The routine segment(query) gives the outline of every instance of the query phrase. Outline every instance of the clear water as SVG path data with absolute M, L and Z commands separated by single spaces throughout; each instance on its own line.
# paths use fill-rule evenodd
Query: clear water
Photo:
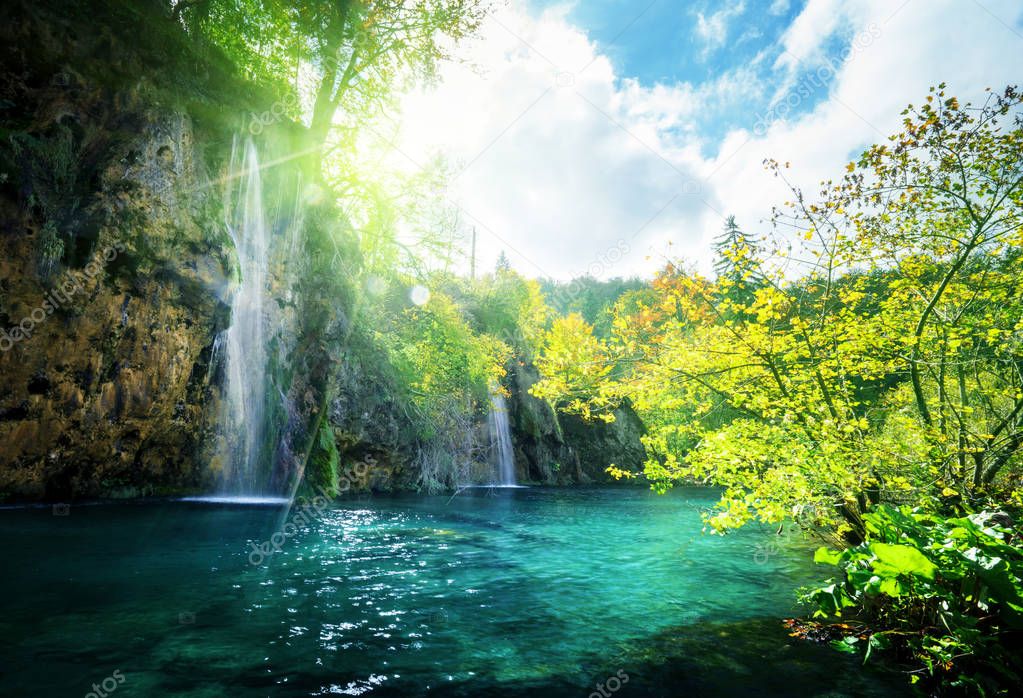
M 817 577 L 802 542 L 751 529 L 725 538 L 700 534 L 699 510 L 714 500 L 712 492 L 686 489 L 661 497 L 639 490 L 532 488 L 470 491 L 456 497 L 369 499 L 302 513 L 283 507 L 176 501 L 0 510 L 0 531 L 6 544 L 0 590 L 0 696 L 81 696 L 118 670 L 125 678 L 115 696 L 517 695 L 585 697 L 624 674 L 617 696 L 850 696 L 902 694 L 903 679 L 864 671 L 856 659 L 788 638 L 779 620 L 793 611 L 793 588 Z M 267 556 L 255 546 L 272 539 L 281 551 Z

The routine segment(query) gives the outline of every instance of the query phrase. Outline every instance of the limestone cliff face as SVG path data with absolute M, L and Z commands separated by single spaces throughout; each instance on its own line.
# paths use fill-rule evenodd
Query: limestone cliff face
M 86 4 L 11 1 L 0 7 L 0 291 L 0 481 L 0 499 L 123 496 L 212 490 L 228 477 L 231 434 L 223 434 L 224 332 L 230 322 L 230 299 L 239 274 L 237 256 L 225 222 L 225 196 L 235 174 L 229 170 L 236 138 L 248 135 L 253 113 L 266 113 L 274 98 L 234 75 L 232 66 L 209 48 L 196 45 L 172 22 L 165 2 L 105 0 Z M 268 265 L 267 354 L 268 432 L 261 476 L 276 491 L 287 491 L 301 478 L 317 432 L 330 411 L 340 448 L 351 456 L 375 451 L 404 456 L 409 447 L 388 435 L 387 423 L 396 419 L 393 405 L 376 405 L 361 368 L 345 357 L 351 296 L 343 282 L 357 266 L 357 252 L 346 238 L 344 219 L 304 183 L 296 153 L 305 152 L 304 129 L 282 119 L 260 126 L 256 144 L 266 163 L 263 186 L 273 245 Z
M 229 323 L 228 296 L 234 261 L 222 219 L 219 179 L 230 151 L 231 131 L 242 116 L 227 118 L 195 100 L 203 81 L 212 86 L 214 66 L 179 94 L 168 88 L 183 81 L 169 56 L 177 54 L 180 68 L 190 60 L 187 47 L 167 48 L 144 4 L 125 10 L 125 6 L 97 4 L 88 8 L 11 2 L 0 11 L 0 39 L 4 46 L 0 90 L 0 358 L 0 496 L 31 498 L 155 493 L 202 488 L 208 479 L 203 464 L 213 461 L 211 434 L 218 409 L 218 379 L 211 368 L 215 336 Z
M 0 351 L 0 492 L 24 496 L 155 492 L 166 486 L 200 486 L 198 463 L 216 405 L 209 368 L 214 337 L 228 322 L 226 299 L 231 265 L 221 226 L 212 225 L 217 207 L 208 171 L 195 153 L 193 121 L 185 113 L 109 104 L 110 113 L 95 109 L 103 100 L 75 102 L 73 94 L 90 90 L 87 82 L 72 78 L 58 90 L 44 88 L 38 98 L 36 130 L 6 143 L 6 181 L 0 193 L 3 227 L 0 236 L 0 328 L 6 332 Z
M 232 153 L 255 113 L 262 113 L 274 100 L 237 76 L 209 47 L 196 46 L 172 21 L 165 3 L 106 1 L 81 5 L 11 2 L 0 9 L 0 38 L 5 46 L 0 77 L 0 295 L 0 469 L 0 497 L 37 498 L 132 495 L 211 490 L 225 480 L 231 435 L 219 433 L 225 362 L 218 339 L 230 323 L 230 298 L 239 277 L 237 254 L 226 224 L 225 200 L 238 173 L 231 171 Z M 344 222 L 327 204 L 310 203 L 295 153 L 306 147 L 303 128 L 280 119 L 259 129 L 258 149 L 273 166 L 264 172 L 262 185 L 273 246 L 267 274 L 268 435 L 260 480 L 276 491 L 288 491 L 302 474 L 312 430 L 324 412 L 333 366 L 343 349 L 349 298 L 341 284 L 320 283 L 338 275 L 332 264 L 352 251 L 342 243 Z M 327 228 L 337 231 L 328 250 L 323 245 Z
M 195 480 L 184 454 L 193 452 L 209 426 L 209 362 L 214 336 L 225 325 L 229 261 L 218 228 L 209 225 L 209 193 L 201 190 L 208 177 L 193 160 L 191 123 L 184 114 L 146 116 L 136 136 L 98 151 L 84 175 L 91 178 L 78 201 L 77 220 L 60 223 L 79 227 L 70 236 L 57 227 L 57 241 L 75 247 L 60 259 L 46 259 L 39 249 L 51 241 L 49 212 L 25 207 L 25 193 L 6 190 L 0 203 L 5 223 L 0 242 L 2 290 L 0 325 L 7 333 L 0 358 L 0 435 L 5 463 L 0 488 L 16 493 L 56 495 L 73 490 L 132 488 Z M 56 125 L 52 135 L 38 137 L 39 149 L 54 147 L 53 139 L 68 138 L 80 152 L 93 144 L 67 135 Z M 43 198 L 41 174 L 21 180 L 31 200 Z M 14 161 L 41 157 L 38 151 L 19 150 Z
M 624 405 L 613 411 L 614 421 L 607 423 L 602 421 L 588 422 L 575 415 L 559 415 L 565 442 L 578 454 L 585 482 L 600 483 L 616 482 L 605 470 L 611 465 L 636 473 L 642 471 L 647 455 L 640 439 L 645 430 L 639 417 L 630 406 Z
M 230 181 L 233 144 L 255 113 L 264 113 L 273 100 L 233 74 L 230 65 L 189 40 L 170 20 L 165 2 L 105 0 L 84 4 L 12 0 L 0 6 L 0 244 L 0 500 L 144 495 L 210 491 L 224 481 L 231 436 L 223 434 L 224 332 L 230 323 L 230 300 L 239 275 L 237 256 L 225 222 L 225 182 Z M 357 483 L 358 490 L 430 489 L 458 484 L 466 467 L 486 465 L 485 414 L 469 413 L 440 440 L 425 441 L 373 343 L 353 332 L 352 305 L 359 261 L 342 216 L 311 193 L 292 154 L 304 152 L 304 129 L 284 121 L 261 127 L 257 145 L 266 162 L 281 163 L 267 169 L 263 184 L 274 240 L 267 277 L 268 430 L 265 479 L 275 491 L 288 492 L 318 462 L 334 480 L 369 460 L 373 465 Z M 637 424 L 627 411 L 612 425 L 586 425 L 557 415 L 527 392 L 537 374 L 526 366 L 509 376 L 519 481 L 562 484 L 603 481 L 608 463 L 637 469 L 643 459 Z
M 347 475 L 353 489 L 383 491 L 418 489 L 420 473 L 413 468 L 419 446 L 415 437 L 415 426 L 411 417 L 393 396 L 398 389 L 381 370 L 381 365 L 363 360 L 366 352 L 350 351 L 345 353 L 337 375 L 335 395 L 330 405 L 328 417 L 339 454 L 339 468 L 343 476 Z M 362 339 L 352 338 L 353 343 Z
M 529 389 L 540 377 L 533 366 L 526 364 L 513 367 L 510 378 L 512 396 L 509 407 L 519 480 L 551 484 L 581 484 L 608 483 L 614 481 L 605 470 L 611 464 L 635 472 L 641 471 L 645 460 L 645 450 L 640 441 L 643 430 L 642 424 L 633 410 L 626 405 L 614 411 L 615 420 L 609 424 L 599 421 L 587 422 L 576 416 L 557 413 L 546 403 L 529 394 Z

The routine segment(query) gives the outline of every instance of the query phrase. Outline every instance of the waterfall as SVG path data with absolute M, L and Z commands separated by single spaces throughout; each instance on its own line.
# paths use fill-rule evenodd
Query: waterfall
M 508 412 L 505 399 L 499 389 L 495 388 L 490 391 L 491 408 L 488 419 L 492 451 L 496 462 L 496 477 L 493 484 L 505 486 L 512 486 L 516 485 L 513 450 L 508 417 Z
M 238 142 L 233 149 L 225 202 L 227 227 L 235 247 L 239 263 L 240 283 L 233 296 L 231 306 L 231 324 L 226 334 L 225 358 L 227 372 L 223 427 L 228 448 L 225 487 L 235 493 L 256 494 L 265 488 L 265 478 L 261 477 L 266 413 L 267 379 L 267 357 L 264 306 L 268 275 L 268 238 L 258 153 L 250 138 L 245 142 L 239 163 Z

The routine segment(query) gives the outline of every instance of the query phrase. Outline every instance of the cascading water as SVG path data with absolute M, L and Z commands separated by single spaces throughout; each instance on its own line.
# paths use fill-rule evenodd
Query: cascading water
M 490 394 L 491 407 L 488 419 L 492 452 L 496 465 L 496 476 L 494 484 L 505 486 L 516 486 L 513 449 L 509 425 L 508 414 L 505 398 L 498 389 L 491 389 Z
M 258 152 L 250 138 L 245 143 L 240 157 L 238 142 L 233 148 L 226 200 L 226 224 L 238 256 L 240 283 L 232 299 L 230 327 L 226 334 L 225 358 L 227 371 L 224 427 L 228 452 L 228 471 L 224 488 L 234 493 L 259 493 L 265 489 L 265 478 L 261 478 L 266 415 L 267 377 L 267 356 L 265 330 L 264 300 L 267 292 L 268 262 L 268 242 L 267 225 L 262 198 L 262 188 Z

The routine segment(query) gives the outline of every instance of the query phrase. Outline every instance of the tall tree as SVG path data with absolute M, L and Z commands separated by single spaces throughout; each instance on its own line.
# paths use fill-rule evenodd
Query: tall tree
M 779 522 L 788 517 L 856 539 L 865 533 L 862 514 L 881 502 L 910 502 L 933 511 L 958 511 L 987 504 L 1016 507 L 1023 499 L 1023 304 L 1019 279 L 1023 277 L 1023 96 L 1011 86 L 976 109 L 934 89 L 921 106 L 907 109 L 903 130 L 849 164 L 841 180 L 824 182 L 815 197 L 793 188 L 786 214 L 778 213 L 775 224 L 793 229 L 806 241 L 801 278 L 795 282 L 778 269 L 762 273 L 752 303 L 738 307 L 734 319 L 720 316 L 721 288 L 707 290 L 704 281 L 664 275 L 654 283 L 659 298 L 615 320 L 615 338 L 581 370 L 554 361 L 544 364 L 553 374 L 534 386 L 532 392 L 582 412 L 628 396 L 646 421 L 647 476 L 660 485 L 692 480 L 712 482 L 724 488 L 718 512 L 709 523 L 722 530 L 752 521 Z M 768 164 L 784 180 L 784 167 Z
M 759 250 L 755 241 L 739 228 L 734 216 L 730 215 L 727 219 L 723 231 L 714 239 L 713 246 L 715 254 L 714 270 L 717 277 L 716 299 L 721 313 L 727 318 L 735 317 L 738 308 L 749 307 L 754 300 L 756 289 L 762 285 L 758 266 Z
M 197 32 L 224 48 L 248 75 L 297 85 L 302 67 L 312 67 L 316 74 L 310 120 L 311 151 L 317 155 L 328 141 L 337 113 L 362 119 L 379 111 L 400 87 L 410 80 L 424 81 L 434 77 L 439 62 L 450 57 L 447 48 L 475 31 L 488 8 L 488 0 L 310 0 L 305 2 L 282 0 L 181 0 L 174 5 L 174 18 L 192 31 Z
M 502 250 L 499 254 L 495 267 L 495 270 L 498 274 L 503 273 L 511 272 L 511 266 L 508 258 L 505 252 Z

